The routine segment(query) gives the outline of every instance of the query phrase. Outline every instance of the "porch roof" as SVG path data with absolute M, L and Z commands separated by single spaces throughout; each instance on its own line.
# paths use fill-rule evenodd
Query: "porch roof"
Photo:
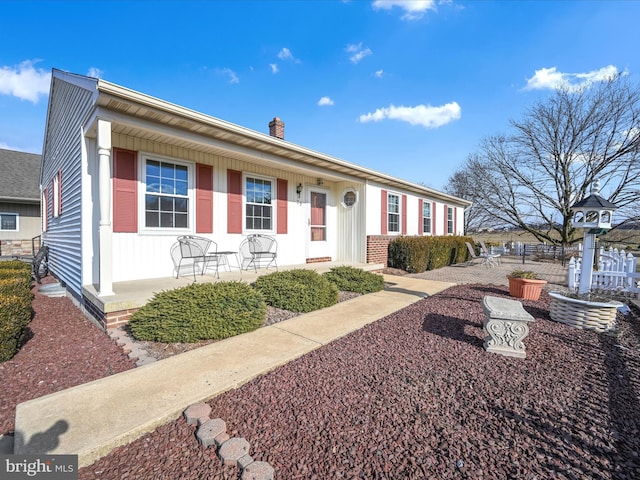
M 194 150 L 222 154 L 228 157 L 246 161 L 258 160 L 303 173 L 313 171 L 327 179 L 342 180 L 347 176 L 362 181 L 372 181 L 386 186 L 398 188 L 463 207 L 471 206 L 471 202 L 442 192 L 357 165 L 280 139 L 120 86 L 97 78 L 96 83 L 96 110 L 87 123 L 85 132 L 90 136 L 95 136 L 97 117 L 104 115 L 111 119 L 113 132 L 155 141 L 160 141 Z M 63 77 L 65 72 L 57 72 Z

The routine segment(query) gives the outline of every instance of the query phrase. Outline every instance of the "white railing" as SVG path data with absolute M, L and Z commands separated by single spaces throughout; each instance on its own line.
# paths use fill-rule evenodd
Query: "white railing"
M 637 259 L 630 253 L 626 255 L 624 250 L 619 251 L 610 247 L 608 251 L 601 247 L 597 261 L 597 269 L 594 269 L 591 284 L 591 290 L 627 292 L 636 292 L 640 294 L 640 274 L 636 273 Z M 580 282 L 581 258 L 572 257 L 569 263 L 568 276 L 568 285 L 569 289 L 576 289 Z

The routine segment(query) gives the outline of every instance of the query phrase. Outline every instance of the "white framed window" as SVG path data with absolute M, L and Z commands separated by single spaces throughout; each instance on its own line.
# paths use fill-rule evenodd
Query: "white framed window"
M 350 188 L 343 192 L 341 204 L 346 208 L 351 208 L 356 204 L 358 200 L 358 196 L 356 191 Z
M 432 234 L 431 230 L 432 224 L 431 207 L 431 203 L 427 201 L 423 201 L 422 214 L 422 219 L 423 233 Z
M 144 156 L 141 163 L 142 177 L 144 188 L 140 189 L 143 197 L 142 208 L 143 228 L 151 231 L 156 230 L 189 231 L 191 224 L 191 213 L 193 209 L 191 195 L 193 188 L 193 166 L 189 163 L 173 160 Z
M 0 213 L 0 231 L 19 231 L 19 215 L 16 213 Z
M 274 211 L 273 206 L 274 190 L 275 181 L 271 178 L 261 177 L 249 174 L 244 176 L 244 185 L 245 217 L 244 226 L 246 231 L 263 231 L 273 232 L 275 227 Z
M 454 232 L 454 216 L 453 207 L 447 207 L 447 234 L 453 234 Z
M 392 193 L 388 193 L 387 198 L 387 210 L 388 222 L 387 231 L 390 233 L 400 233 L 400 196 Z

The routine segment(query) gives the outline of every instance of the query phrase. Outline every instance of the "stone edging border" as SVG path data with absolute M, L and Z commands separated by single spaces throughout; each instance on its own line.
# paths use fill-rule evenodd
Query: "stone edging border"
M 231 439 L 226 431 L 226 423 L 220 418 L 210 419 L 211 407 L 205 403 L 198 403 L 188 407 L 184 412 L 184 417 L 188 425 L 198 425 L 196 436 L 200 444 L 204 448 L 211 446 L 217 447 L 217 456 L 225 465 L 236 466 L 241 470 L 240 480 L 274 480 L 275 469 L 267 462 L 255 461 L 249 454 L 250 443 L 243 438 L 235 437 Z

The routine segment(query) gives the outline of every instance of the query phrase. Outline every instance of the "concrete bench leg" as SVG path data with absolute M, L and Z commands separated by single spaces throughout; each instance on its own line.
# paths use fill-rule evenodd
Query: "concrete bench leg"
M 484 347 L 486 351 L 517 358 L 526 358 L 525 346 L 523 341 L 529 332 L 528 323 L 535 321 L 534 317 L 525 311 L 521 302 L 497 297 L 485 296 L 483 300 L 483 309 L 486 316 L 484 323 L 484 329 L 487 336 L 484 342 Z

